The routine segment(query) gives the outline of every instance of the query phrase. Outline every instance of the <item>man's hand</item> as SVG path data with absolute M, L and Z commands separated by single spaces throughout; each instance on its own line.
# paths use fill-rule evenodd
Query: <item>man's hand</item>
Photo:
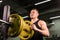
M 38 29 L 35 24 L 32 24 L 31 27 L 31 29 L 36 30 Z

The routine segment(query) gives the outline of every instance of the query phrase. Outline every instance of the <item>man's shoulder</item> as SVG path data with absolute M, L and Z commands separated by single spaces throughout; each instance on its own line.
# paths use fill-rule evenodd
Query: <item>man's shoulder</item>
M 39 22 L 46 22 L 43 20 L 39 20 Z
M 44 20 L 39 20 L 40 25 L 41 24 L 46 23 Z

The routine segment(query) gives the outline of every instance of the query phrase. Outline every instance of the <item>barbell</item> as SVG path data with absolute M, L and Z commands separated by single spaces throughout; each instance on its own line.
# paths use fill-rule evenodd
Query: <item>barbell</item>
M 33 24 L 31 22 L 27 20 L 23 20 L 23 19 L 20 15 L 16 14 L 11 14 L 8 19 L 10 20 L 8 22 L 0 20 L 1 21 L 7 24 L 8 26 L 8 36 L 10 37 L 14 37 L 19 36 L 21 40 L 27 40 L 33 36 L 34 35 L 34 31 L 30 29 L 32 28 L 30 28 L 31 26 L 29 25 Z

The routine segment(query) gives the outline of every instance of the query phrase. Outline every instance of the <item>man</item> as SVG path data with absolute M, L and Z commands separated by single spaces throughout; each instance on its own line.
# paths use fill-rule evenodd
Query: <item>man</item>
M 49 36 L 50 34 L 49 33 L 49 29 L 48 31 L 47 25 L 45 21 L 41 20 L 38 19 L 39 13 L 37 9 L 33 9 L 30 11 L 30 15 L 31 21 L 33 24 L 31 25 L 31 29 L 35 31 L 33 32 L 35 32 L 33 36 L 30 40 L 43 40 L 43 36 Z

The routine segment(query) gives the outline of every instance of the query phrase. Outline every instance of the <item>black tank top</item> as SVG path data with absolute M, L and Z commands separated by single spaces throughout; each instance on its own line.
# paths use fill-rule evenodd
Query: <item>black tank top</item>
M 36 31 L 34 31 L 34 35 L 33 36 L 30 40 L 43 40 L 43 35 L 40 33 Z M 41 30 L 41 29 L 38 24 L 39 20 L 34 23 L 35 24 L 37 28 Z

